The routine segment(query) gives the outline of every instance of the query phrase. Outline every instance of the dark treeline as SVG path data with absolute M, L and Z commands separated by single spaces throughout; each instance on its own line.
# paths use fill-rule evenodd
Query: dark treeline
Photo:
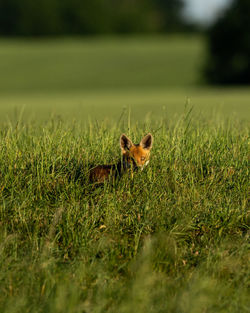
M 78 35 L 120 33 L 153 32 L 176 32 L 186 30 L 187 26 L 183 20 L 181 15 L 183 4 L 183 0 L 88 0 L 7 0 L 0 0 L 0 35 L 9 36 L 37 36 L 60 35 L 70 35 L 74 34 Z
M 233 85 L 237 84 L 242 86 L 243 84 L 250 85 L 250 0 L 233 0 L 232 4 L 208 31 L 208 45 L 207 58 L 204 71 L 207 82 L 212 84 Z

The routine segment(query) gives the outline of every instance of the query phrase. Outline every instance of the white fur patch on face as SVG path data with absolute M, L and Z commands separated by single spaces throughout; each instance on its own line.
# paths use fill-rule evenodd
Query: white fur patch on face
M 143 170 L 145 166 L 146 167 L 149 163 L 149 159 L 148 162 L 147 160 L 141 168 L 141 170 Z

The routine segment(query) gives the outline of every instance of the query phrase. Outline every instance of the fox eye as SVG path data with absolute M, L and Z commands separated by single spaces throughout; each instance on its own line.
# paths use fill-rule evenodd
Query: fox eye
M 145 159 L 145 157 L 141 157 L 141 161 L 144 161 Z

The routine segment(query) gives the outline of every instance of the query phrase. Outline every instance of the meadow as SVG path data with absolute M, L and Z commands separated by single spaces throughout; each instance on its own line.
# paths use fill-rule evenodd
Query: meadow
M 118 120 L 124 108 L 131 108 L 132 116 L 135 120 L 142 120 L 150 114 L 154 118 L 160 118 L 165 110 L 169 118 L 184 112 L 184 107 L 188 103 L 198 112 L 207 116 L 216 112 L 228 117 L 234 117 L 246 120 L 249 114 L 250 88 L 208 88 L 202 81 L 201 69 L 205 58 L 205 38 L 194 36 L 156 36 L 154 37 L 143 37 L 66 39 L 14 40 L 0 39 L 0 123 L 18 120 L 21 114 L 22 119 L 29 122 L 33 121 L 37 123 L 48 120 L 52 116 L 59 116 L 66 120 L 86 121 L 90 118 L 101 120 L 106 118 L 110 120 Z
M 1 40 L 0 59 L 0 296 L 0 312 L 43 312 L 64 313 L 117 312 L 122 313 L 159 312 L 184 313 L 249 312 L 249 207 L 248 199 L 249 177 L 249 125 L 248 108 L 250 93 L 248 89 L 211 89 L 201 84 L 198 71 L 203 59 L 204 45 L 201 38 L 160 37 L 155 39 L 142 38 L 33 41 Z M 150 162 L 144 171 L 138 171 L 132 176 L 128 173 L 114 182 L 95 187 L 88 180 L 89 169 L 92 165 L 113 163 L 120 159 L 119 136 L 124 132 L 137 143 L 148 131 L 155 137 Z

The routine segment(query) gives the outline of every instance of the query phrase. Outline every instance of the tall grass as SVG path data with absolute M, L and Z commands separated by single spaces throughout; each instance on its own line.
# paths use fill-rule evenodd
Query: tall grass
M 43 124 L 9 124 L 1 127 L 0 134 L 0 307 L 1 313 L 24 312 L 119 312 L 123 313 L 158 312 L 195 313 L 206 312 L 247 312 L 249 307 L 248 279 L 249 272 L 247 196 L 248 180 L 248 126 L 223 119 L 212 120 L 204 119 L 196 122 L 188 112 L 177 121 L 159 120 L 135 124 L 122 120 L 112 125 L 108 123 L 69 124 L 55 119 Z M 119 141 L 120 133 L 125 132 L 137 143 L 148 130 L 154 134 L 154 143 L 150 165 L 142 172 L 138 171 L 134 176 L 124 175 L 120 180 L 95 188 L 88 183 L 88 169 L 93 165 L 116 162 L 120 158 Z

